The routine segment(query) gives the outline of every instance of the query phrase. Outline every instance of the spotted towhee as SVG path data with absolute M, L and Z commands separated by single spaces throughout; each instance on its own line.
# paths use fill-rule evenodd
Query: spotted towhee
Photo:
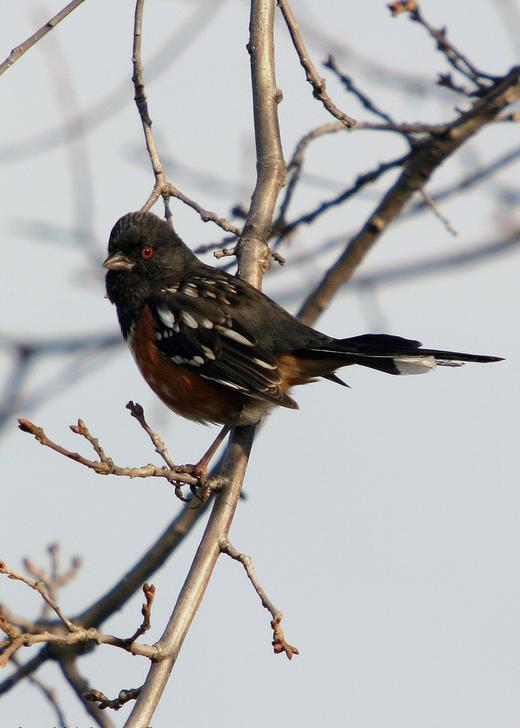
M 298 406 L 289 393 L 290 387 L 323 377 L 344 384 L 335 374 L 337 368 L 357 364 L 392 374 L 416 374 L 429 371 L 437 365 L 457 366 L 464 362 L 492 362 L 501 360 L 497 357 L 420 348 L 420 342 L 390 335 L 368 334 L 342 339 L 335 339 L 303 324 L 273 301 L 243 280 L 201 262 L 167 223 L 150 213 L 137 212 L 125 215 L 116 223 L 110 235 L 108 256 L 104 262 L 108 297 L 116 306 L 122 333 L 145 380 L 164 403 L 175 412 L 192 420 L 225 424 L 224 429 L 198 465 L 198 472 L 204 472 L 211 457 L 232 426 L 257 423 L 275 404 L 296 410 Z

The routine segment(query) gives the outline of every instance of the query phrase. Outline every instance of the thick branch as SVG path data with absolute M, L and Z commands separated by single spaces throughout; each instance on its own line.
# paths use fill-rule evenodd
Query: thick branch
M 254 0 L 251 4 L 249 51 L 251 64 L 257 167 L 257 180 L 243 234 L 237 252 L 239 265 L 238 272 L 240 276 L 257 287 L 260 287 L 262 274 L 268 268 L 269 254 L 267 243 L 272 225 L 273 213 L 279 192 L 286 182 L 286 170 L 280 137 L 277 108 L 278 104 L 282 99 L 282 92 L 277 88 L 274 66 L 274 45 L 273 38 L 274 16 L 274 0 Z
M 126 728 L 137 728 L 149 724 L 177 658 L 187 633 L 204 595 L 208 583 L 220 552 L 220 543 L 227 538 L 238 501 L 254 433 L 254 428 L 238 428 L 232 432 L 230 443 L 226 451 L 223 472 L 229 484 L 216 498 L 209 521 L 186 580 L 180 593 L 168 625 L 160 640 L 155 646 L 157 650 L 156 660 L 152 665 L 133 711 L 126 724 Z
M 252 0 L 249 50 L 251 59 L 257 164 L 257 181 L 245 227 L 244 234 L 237 251 L 240 276 L 253 285 L 260 287 L 262 273 L 268 262 L 267 240 L 271 229 L 273 213 L 280 187 L 285 183 L 285 169 L 278 126 L 277 105 L 281 98 L 275 82 L 273 33 L 274 29 L 274 0 Z M 240 495 L 241 487 L 254 437 L 255 427 L 244 427 L 233 430 L 224 457 L 222 472 L 226 484 L 216 496 L 214 505 L 201 542 L 166 629 L 156 646 L 159 655 L 151 667 L 135 706 L 126 724 L 126 728 L 136 728 L 149 724 L 165 687 L 192 621 L 201 602 L 220 552 L 220 543 L 227 538 Z

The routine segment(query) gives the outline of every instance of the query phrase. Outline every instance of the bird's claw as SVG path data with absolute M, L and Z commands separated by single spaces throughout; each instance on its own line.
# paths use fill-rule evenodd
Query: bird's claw
M 211 490 L 208 484 L 208 474 L 207 465 L 198 463 L 196 464 L 187 464 L 174 467 L 176 472 L 191 475 L 197 479 L 197 483 L 190 484 L 190 489 L 193 496 L 197 498 L 203 503 L 206 501 Z M 177 484 L 175 488 L 175 495 L 184 502 L 189 502 L 193 499 L 185 497 L 183 493 L 181 484 Z

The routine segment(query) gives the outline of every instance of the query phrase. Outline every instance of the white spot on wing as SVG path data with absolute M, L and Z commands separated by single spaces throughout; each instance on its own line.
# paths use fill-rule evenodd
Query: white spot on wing
M 197 290 L 193 285 L 188 283 L 189 284 L 185 284 L 181 290 L 181 293 L 191 297 L 197 298 L 198 294 Z
M 198 324 L 194 317 L 189 314 L 188 312 L 184 311 L 181 314 L 182 317 L 187 326 L 194 329 L 198 328 Z
M 241 344 L 248 346 L 252 346 L 254 344 L 250 340 L 245 337 L 232 329 L 220 326 L 216 326 L 216 329 L 222 333 L 225 336 Z
M 205 318 L 201 320 L 201 324 L 203 327 L 208 329 L 212 329 L 214 325 L 212 321 L 208 319 Z
M 157 312 L 163 324 L 167 327 L 171 328 L 175 322 L 175 318 L 172 312 L 167 308 L 163 306 L 158 306 Z
M 215 355 L 212 350 L 208 347 L 201 345 L 200 347 L 203 353 L 207 359 L 211 360 L 215 360 Z
M 278 365 L 274 364 L 271 364 L 255 357 L 251 359 L 253 362 L 262 367 L 268 369 L 276 369 Z
M 213 377 L 203 374 L 201 374 L 202 377 L 209 380 L 214 381 L 218 383 L 233 389 L 238 390 L 244 390 L 245 392 L 245 388 L 239 385 L 229 382 L 225 380 Z

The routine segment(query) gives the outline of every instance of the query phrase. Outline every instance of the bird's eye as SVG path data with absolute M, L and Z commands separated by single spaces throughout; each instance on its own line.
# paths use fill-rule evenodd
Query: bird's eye
M 141 253 L 141 257 L 145 260 L 149 260 L 153 257 L 155 252 L 153 247 L 151 245 L 147 245 L 142 248 Z

